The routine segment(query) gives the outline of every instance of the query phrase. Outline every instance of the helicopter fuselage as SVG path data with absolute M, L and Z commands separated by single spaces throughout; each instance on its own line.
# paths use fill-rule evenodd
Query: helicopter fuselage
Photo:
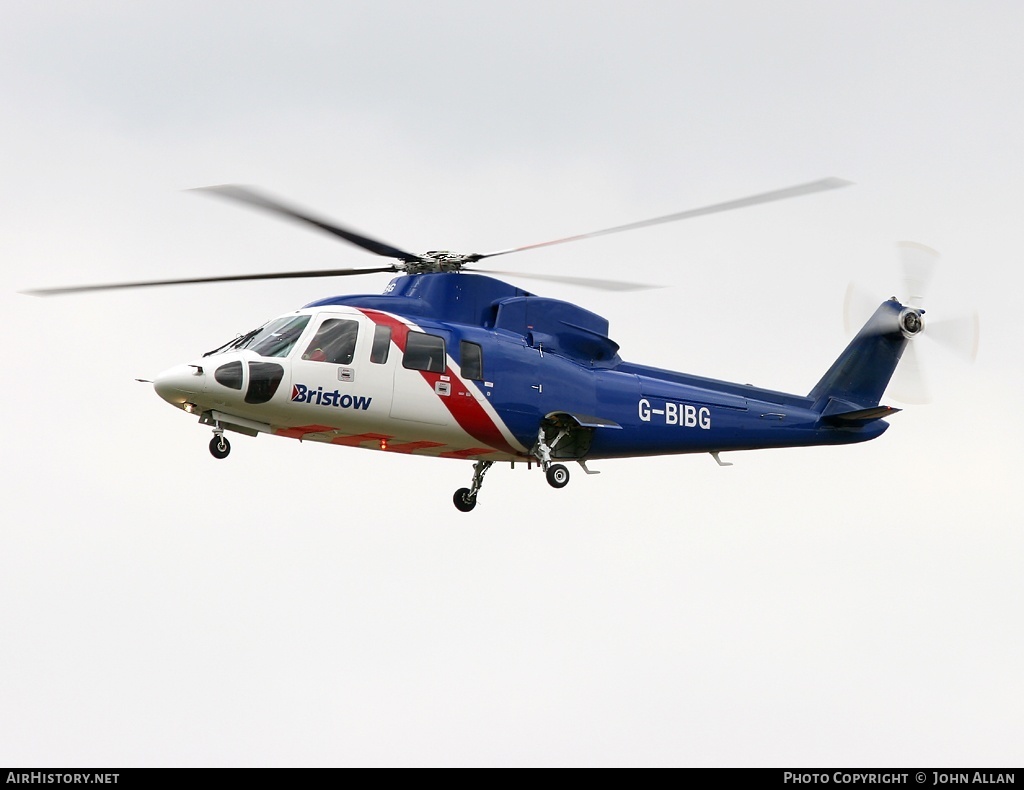
M 457 273 L 431 273 L 395 278 L 382 295 L 343 296 L 321 300 L 280 318 L 210 354 L 162 373 L 153 384 L 162 398 L 220 430 L 260 433 L 382 451 L 485 461 L 579 460 L 860 442 L 879 436 L 888 425 L 822 390 L 803 397 L 624 362 L 609 335 L 607 320 L 575 305 L 534 295 L 489 276 Z

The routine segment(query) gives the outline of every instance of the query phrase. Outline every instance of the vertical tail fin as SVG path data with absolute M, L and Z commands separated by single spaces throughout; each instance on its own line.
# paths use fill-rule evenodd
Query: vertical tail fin
M 814 402 L 814 410 L 825 413 L 831 413 L 871 409 L 877 406 L 910 339 L 921 330 L 920 309 L 906 308 L 894 298 L 881 305 L 808 395 Z

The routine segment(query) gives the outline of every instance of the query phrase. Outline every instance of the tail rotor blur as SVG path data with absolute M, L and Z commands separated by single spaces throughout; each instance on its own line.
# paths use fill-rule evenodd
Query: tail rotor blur
M 902 303 L 921 316 L 925 314 L 924 303 L 938 266 L 939 254 L 929 247 L 915 242 L 904 241 L 897 244 L 903 279 Z M 929 316 L 920 334 L 932 340 L 965 361 L 973 362 L 977 355 L 980 333 L 979 315 L 975 311 L 970 314 L 934 320 Z M 923 404 L 931 401 L 920 354 L 914 342 L 917 338 L 916 334 L 907 345 L 887 391 L 890 397 L 905 404 Z M 851 282 L 847 289 L 844 305 L 844 325 L 848 334 L 852 334 L 874 308 L 877 300 L 857 285 Z

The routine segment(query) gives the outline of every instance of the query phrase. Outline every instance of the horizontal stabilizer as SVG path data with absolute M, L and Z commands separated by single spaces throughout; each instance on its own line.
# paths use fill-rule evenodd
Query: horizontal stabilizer
M 848 425 L 852 423 L 865 423 L 886 417 L 899 412 L 901 409 L 880 405 L 875 407 L 845 411 L 841 411 L 829 414 L 827 408 L 821 419 L 825 422 L 838 425 Z M 830 406 L 843 403 L 840 401 L 831 401 Z

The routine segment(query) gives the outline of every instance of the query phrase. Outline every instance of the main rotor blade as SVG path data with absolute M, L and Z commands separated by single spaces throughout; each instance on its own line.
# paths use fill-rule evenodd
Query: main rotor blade
M 260 193 L 250 188 L 238 185 L 227 184 L 197 188 L 189 191 L 206 192 L 243 203 L 311 225 L 376 254 L 409 262 L 421 261 L 420 257 L 393 246 L 354 232 L 331 222 L 313 216 Z
M 805 195 L 851 185 L 852 182 L 833 177 L 817 181 L 694 209 L 664 216 L 563 238 L 487 253 L 467 256 L 467 260 L 474 261 L 506 254 L 626 231 L 741 208 Z
M 36 296 L 48 296 L 87 292 L 172 285 L 263 280 L 307 278 L 335 276 L 344 276 L 397 271 L 397 267 L 392 266 L 378 268 L 322 270 L 252 274 L 151 281 L 143 281 L 36 289 L 21 291 L 25 294 Z
M 495 274 L 522 278 L 564 283 L 604 290 L 622 292 L 640 290 L 663 288 L 664 286 L 612 280 L 554 275 L 539 274 L 487 269 L 486 274 Z

